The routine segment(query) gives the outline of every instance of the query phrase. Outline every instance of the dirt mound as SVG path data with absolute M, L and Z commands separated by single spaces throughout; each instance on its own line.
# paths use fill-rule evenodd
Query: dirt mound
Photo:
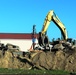
M 3 56 L 1 49 L 0 51 L 0 61 L 1 59 L 0 64 L 0 68 L 16 68 L 31 69 L 36 69 L 49 70 L 53 69 L 58 70 L 64 70 L 74 72 L 76 72 L 76 66 L 75 68 L 76 64 L 76 52 L 71 53 L 73 54 L 66 53 L 62 51 L 61 50 L 56 52 L 57 53 L 46 51 L 48 52 L 33 52 L 25 54 L 24 58 L 23 56 L 16 55 L 18 56 L 14 56 L 12 52 L 10 51 L 5 51 L 5 53 Z
M 71 53 L 73 54 L 66 53 L 60 50 L 60 51 L 55 52 L 57 53 L 51 52 L 47 51 L 49 52 L 40 52 L 36 54 L 33 58 L 30 58 L 32 64 L 33 64 L 32 68 L 36 68 L 44 70 L 49 70 L 53 69 L 58 70 L 64 70 L 74 72 L 76 72 L 76 66 L 75 68 L 76 64 L 76 52 L 75 51 Z
M 15 57 L 11 51 L 5 51 L 5 52 L 4 56 L 1 50 L 0 51 L 0 68 L 25 68 L 26 69 L 27 67 L 27 70 L 30 66 L 25 60 L 20 58 L 21 57 Z
M 3 46 L 3 50 L 1 47 L 0 54 L 0 68 L 19 68 L 28 70 L 29 69 L 34 69 L 49 70 L 53 69 L 58 70 L 64 70 L 72 72 L 76 72 L 76 45 L 73 49 L 72 47 L 70 48 L 71 47 L 66 48 L 68 47 L 64 44 L 63 46 L 62 44 L 60 45 L 59 44 L 55 45 L 52 49 L 52 51 L 41 51 L 37 50 L 30 52 L 22 52 L 18 50 L 16 49 L 18 48 L 12 49 L 14 48 L 8 49 L 8 47 L 6 51 L 6 47 L 4 48 Z M 55 50 L 57 51 L 54 51 Z

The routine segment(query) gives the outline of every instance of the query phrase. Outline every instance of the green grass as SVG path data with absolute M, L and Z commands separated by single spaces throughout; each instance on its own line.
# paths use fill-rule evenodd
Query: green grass
M 8 69 L 0 68 L 0 74 L 64 74 L 62 75 L 67 74 L 69 74 L 69 72 L 60 70 L 30 70 L 18 69 Z

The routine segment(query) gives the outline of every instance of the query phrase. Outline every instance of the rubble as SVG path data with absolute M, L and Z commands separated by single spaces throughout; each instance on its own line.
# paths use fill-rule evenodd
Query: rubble
M 52 70 L 50 69 L 57 70 L 64 70 L 72 72 L 76 72 L 76 45 L 72 45 L 71 43 L 63 42 L 59 41 L 59 42 L 55 44 L 56 43 L 53 43 L 49 46 L 52 48 L 50 48 L 51 50 L 50 51 L 46 50 L 47 51 L 43 50 L 38 50 L 36 47 L 36 50 L 32 50 L 31 52 L 23 52 L 19 50 L 19 47 L 11 44 L 4 45 L 0 43 L 0 68 L 19 68 L 29 70 L 29 69 L 33 69 L 48 70 Z

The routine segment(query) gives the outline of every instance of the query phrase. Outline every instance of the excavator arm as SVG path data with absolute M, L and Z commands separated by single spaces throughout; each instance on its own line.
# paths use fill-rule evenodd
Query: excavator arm
M 68 36 L 67 38 L 67 34 L 66 29 L 64 25 L 59 19 L 56 15 L 52 9 L 47 15 L 45 19 L 44 24 L 42 30 L 39 34 L 39 40 L 38 38 L 39 44 L 40 45 L 46 46 L 45 45 L 46 43 L 47 45 L 49 41 L 47 37 L 46 36 L 46 32 L 49 26 L 51 21 L 53 21 L 57 26 L 60 30 L 64 40 L 67 40 Z
M 44 34 L 45 34 L 48 28 L 48 26 L 49 26 L 51 21 L 53 21 L 57 26 L 60 30 L 62 35 L 63 35 L 63 39 L 66 40 L 67 40 L 68 36 L 67 35 L 66 29 L 64 25 L 59 19 L 56 15 L 52 9 L 47 15 L 45 20 L 44 23 L 41 33 Z

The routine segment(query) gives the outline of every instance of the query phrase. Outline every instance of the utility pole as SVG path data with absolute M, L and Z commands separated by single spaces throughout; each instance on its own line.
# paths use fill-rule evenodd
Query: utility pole
M 34 45 L 36 40 L 35 36 L 36 32 L 36 27 L 35 29 L 36 25 L 33 25 L 33 29 L 32 36 L 33 48 L 34 51 Z

